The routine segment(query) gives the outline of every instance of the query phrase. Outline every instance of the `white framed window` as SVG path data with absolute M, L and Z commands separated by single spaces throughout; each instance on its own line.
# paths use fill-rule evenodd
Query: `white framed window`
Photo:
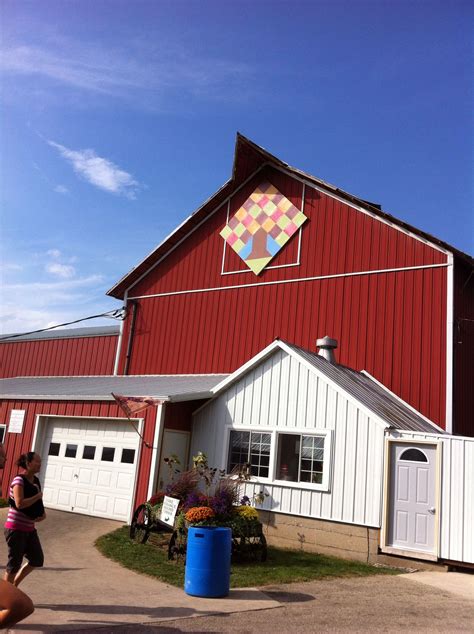
M 252 480 L 256 480 L 275 483 L 290 487 L 321 490 L 328 490 L 329 486 L 330 461 L 331 453 L 331 432 L 327 430 L 316 431 L 312 432 L 291 430 L 280 431 L 275 429 L 266 431 L 238 430 L 229 428 L 226 473 L 232 473 L 236 469 L 248 465 Z
M 237 468 L 241 467 L 246 464 L 250 465 L 250 472 L 252 476 L 268 478 L 269 474 L 271 442 L 271 434 L 264 432 L 243 431 L 231 430 L 229 438 L 229 447 L 227 467 L 227 472 L 231 473 Z
M 6 424 L 0 424 L 0 443 L 3 443 L 5 439 L 6 429 Z
M 281 433 L 277 434 L 278 440 L 276 470 L 276 479 L 288 482 L 300 482 L 323 485 L 325 455 L 325 443 L 326 439 L 324 435 L 308 435 L 289 433 Z

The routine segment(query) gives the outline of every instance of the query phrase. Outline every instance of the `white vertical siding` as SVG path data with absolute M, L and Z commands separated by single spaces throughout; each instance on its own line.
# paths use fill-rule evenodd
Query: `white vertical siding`
M 329 490 L 317 490 L 274 485 L 269 481 L 244 483 L 245 493 L 250 497 L 263 489 L 269 494 L 262 508 L 282 513 L 380 527 L 384 447 L 384 430 L 383 426 L 325 380 L 324 376 L 312 371 L 281 350 L 277 350 L 273 355 L 254 368 L 210 403 L 195 414 L 193 423 L 192 454 L 200 450 L 207 453 L 210 465 L 224 467 L 227 460 L 227 428 L 262 429 L 281 431 L 291 429 L 303 432 L 330 430 L 332 434 L 332 456 L 326 455 L 330 467 Z
M 474 438 L 461 437 L 433 434 L 418 434 L 404 432 L 401 437 L 416 440 L 439 442 L 441 446 L 441 479 L 440 502 L 440 548 L 439 557 L 443 559 L 469 563 L 474 563 Z

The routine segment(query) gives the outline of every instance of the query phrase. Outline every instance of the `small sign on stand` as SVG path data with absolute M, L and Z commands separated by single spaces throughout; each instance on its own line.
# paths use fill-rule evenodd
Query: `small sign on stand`
M 179 499 L 173 498 L 168 496 L 164 496 L 163 503 L 160 518 L 161 521 L 170 526 L 174 526 L 175 517 L 180 501 Z

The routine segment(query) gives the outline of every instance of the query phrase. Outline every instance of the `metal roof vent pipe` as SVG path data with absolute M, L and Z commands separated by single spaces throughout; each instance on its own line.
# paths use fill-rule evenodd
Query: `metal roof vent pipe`
M 324 357 L 329 363 L 337 365 L 334 354 L 334 350 L 338 347 L 338 341 L 326 335 L 325 337 L 316 340 L 316 344 L 319 349 L 318 355 Z

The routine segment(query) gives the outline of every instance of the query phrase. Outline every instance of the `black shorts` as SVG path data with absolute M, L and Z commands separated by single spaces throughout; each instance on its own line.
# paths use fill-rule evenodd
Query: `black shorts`
M 44 556 L 40 541 L 36 530 L 29 532 L 10 529 L 5 529 L 4 533 L 8 548 L 8 561 L 6 567 L 7 573 L 16 573 L 21 567 L 24 556 L 30 565 L 36 567 L 42 567 L 44 562 Z

